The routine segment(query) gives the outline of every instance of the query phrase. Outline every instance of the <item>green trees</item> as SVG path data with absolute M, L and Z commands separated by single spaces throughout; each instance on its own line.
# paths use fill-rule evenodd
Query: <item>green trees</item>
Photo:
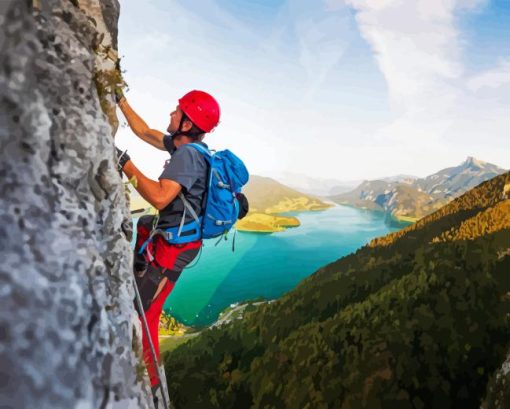
M 444 232 L 439 236 L 433 239 L 433 242 L 460 240 L 469 240 L 505 229 L 510 228 L 510 200 L 506 200 L 478 213 L 473 217 L 462 222 L 459 227 L 455 226 L 448 231 Z

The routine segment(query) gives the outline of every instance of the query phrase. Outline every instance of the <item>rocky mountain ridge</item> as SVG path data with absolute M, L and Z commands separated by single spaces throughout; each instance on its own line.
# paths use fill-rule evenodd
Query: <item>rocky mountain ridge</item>
M 396 218 L 412 220 L 418 219 L 438 209 L 456 197 L 486 180 L 505 172 L 505 170 L 489 163 L 478 160 L 469 156 L 465 161 L 458 166 L 447 168 L 424 178 L 401 177 L 392 179 L 365 181 L 352 191 L 330 197 L 330 199 L 337 203 L 370 210 L 383 211 Z

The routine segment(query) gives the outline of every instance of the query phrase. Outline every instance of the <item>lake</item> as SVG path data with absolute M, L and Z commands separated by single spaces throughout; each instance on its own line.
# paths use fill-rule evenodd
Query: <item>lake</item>
M 326 210 L 310 212 L 292 212 L 284 214 L 298 217 L 301 223 L 301 227 L 289 229 L 284 232 L 268 234 L 237 232 L 235 240 L 235 251 L 232 252 L 232 231 L 229 235 L 228 241 L 222 241 L 216 245 L 217 239 L 206 240 L 199 259 L 192 262 L 190 266 L 183 271 L 165 305 L 165 310 L 186 325 L 204 326 L 214 322 L 221 311 L 233 303 L 256 298 L 274 299 L 294 288 L 299 281 L 315 272 L 319 268 L 354 251 L 374 238 L 402 228 L 403 224 L 388 223 L 384 214 L 356 209 L 344 206 L 336 206 Z

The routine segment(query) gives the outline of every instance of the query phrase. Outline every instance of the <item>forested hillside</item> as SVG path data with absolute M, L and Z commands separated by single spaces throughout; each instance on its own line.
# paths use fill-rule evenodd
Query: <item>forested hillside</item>
M 209 330 L 167 356 L 165 363 L 173 402 L 181 408 L 479 408 L 486 394 L 489 378 L 493 386 L 485 404 L 489 407 L 505 408 L 504 393 L 494 391 L 503 384 L 501 372 L 497 380 L 493 375 L 505 359 L 510 343 L 509 304 L 510 278 L 510 227 L 508 214 L 510 173 L 506 173 L 480 185 L 408 228 L 374 241 L 358 251 L 322 268 L 278 301 L 264 305 L 234 324 Z

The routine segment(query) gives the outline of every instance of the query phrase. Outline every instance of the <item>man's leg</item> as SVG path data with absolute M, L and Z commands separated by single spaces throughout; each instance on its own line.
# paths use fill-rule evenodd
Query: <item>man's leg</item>
M 175 283 L 167 281 L 164 288 L 152 302 L 145 314 L 151 339 L 154 346 L 157 359 L 159 360 L 159 348 L 158 331 L 160 318 L 165 301 L 172 290 Z M 143 345 L 144 357 L 147 367 L 152 387 L 158 385 L 157 369 L 154 364 L 148 340 L 144 331 L 142 341 Z
M 159 293 L 154 289 L 155 296 L 145 310 L 145 314 L 149 329 L 149 331 L 159 364 L 159 348 L 158 331 L 160 318 L 166 299 L 173 289 L 182 271 L 198 254 L 201 246 L 201 241 L 197 241 L 182 245 L 169 245 L 158 236 L 156 239 L 155 253 L 156 261 L 160 266 L 164 266 L 165 270 L 164 276 L 167 278 L 165 286 Z M 143 335 L 143 343 L 144 359 L 146 363 L 151 381 L 151 386 L 155 386 L 158 384 L 157 371 L 153 361 L 148 340 L 145 333 Z

